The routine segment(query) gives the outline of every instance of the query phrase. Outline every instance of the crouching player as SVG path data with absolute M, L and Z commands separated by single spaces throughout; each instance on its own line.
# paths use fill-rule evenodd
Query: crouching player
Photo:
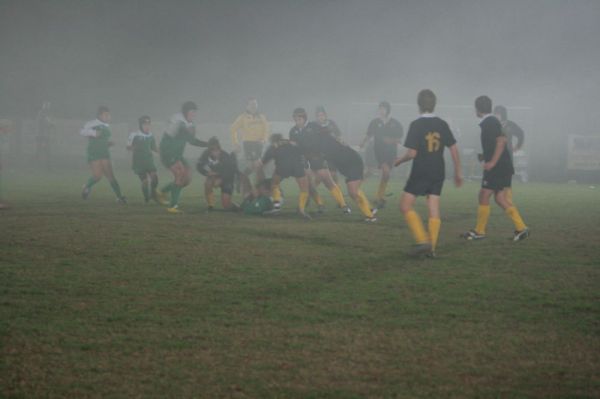
M 260 161 L 260 165 L 263 166 L 274 160 L 275 164 L 275 170 L 272 179 L 273 190 L 277 190 L 279 188 L 281 181 L 289 177 L 294 177 L 298 185 L 300 191 L 298 199 L 298 211 L 301 216 L 307 219 L 311 218 L 305 211 L 306 204 L 308 200 L 309 192 L 309 181 L 304 168 L 305 162 L 300 148 L 284 138 L 281 134 L 273 134 L 270 138 L 270 146 L 265 153 Z
M 237 210 L 238 207 L 232 202 L 232 198 L 235 180 L 239 173 L 237 160 L 235 153 L 228 153 L 222 150 L 219 140 L 215 137 L 211 137 L 208 142 L 208 147 L 203 153 L 199 159 L 197 165 L 197 171 L 206 177 L 204 188 L 205 196 L 209 212 L 214 210 L 215 203 L 214 188 L 220 188 L 221 194 L 221 204 L 225 210 Z
M 404 145 L 407 149 L 406 153 L 401 157 L 397 159 L 394 165 L 398 166 L 404 162 L 413 160 L 410 174 L 400 201 L 400 208 L 415 239 L 416 243 L 410 254 L 414 256 L 423 255 L 434 257 L 441 224 L 440 213 L 440 197 L 445 177 L 444 148 L 449 147 L 454 165 L 454 180 L 457 187 L 461 186 L 463 181 L 459 155 L 455 139 L 447 123 L 433 114 L 436 103 L 436 96 L 432 91 L 425 89 L 418 94 L 417 102 L 421 116 L 411 123 Z M 413 208 L 418 196 L 426 196 L 429 214 L 428 227 L 428 233 L 424 228 L 421 218 Z
M 501 123 L 492 113 L 492 100 L 486 96 L 480 96 L 475 101 L 475 107 L 477 116 L 482 119 L 480 123 L 481 131 L 481 140 L 483 152 L 482 156 L 484 170 L 481 188 L 479 194 L 479 203 L 476 227 L 461 235 L 467 240 L 478 240 L 486 237 L 486 228 L 490 212 L 490 199 L 493 194 L 495 201 L 506 213 L 513 222 L 515 227 L 513 241 L 519 241 L 529 237 L 529 230 L 523 221 L 518 210 L 506 196 L 507 191 L 509 191 L 514 170 L 508 147 L 507 137 L 503 134 Z
M 151 121 L 150 116 L 143 116 L 138 119 L 139 131 L 130 133 L 128 140 L 127 149 L 132 151 L 132 169 L 139 178 L 142 183 L 142 191 L 145 203 L 149 202 L 151 198 L 157 201 L 157 194 L 156 190 L 158 185 L 158 179 L 157 172 L 152 153 L 157 153 L 158 151 L 154 137 L 150 131 Z

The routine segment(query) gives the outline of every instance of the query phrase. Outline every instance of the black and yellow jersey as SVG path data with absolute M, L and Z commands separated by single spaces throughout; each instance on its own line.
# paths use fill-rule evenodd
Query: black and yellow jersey
M 495 150 L 498 137 L 504 136 L 500 122 L 494 115 L 490 114 L 484 117 L 480 123 L 481 131 L 481 142 L 483 153 L 484 162 L 489 162 L 493 157 Z M 509 152 L 508 141 L 495 167 L 487 172 L 494 174 L 510 175 L 514 174 L 513 163 Z

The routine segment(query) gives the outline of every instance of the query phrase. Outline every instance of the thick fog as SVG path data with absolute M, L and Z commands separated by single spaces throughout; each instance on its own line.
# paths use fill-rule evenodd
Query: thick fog
M 244 108 L 246 97 L 257 96 L 261 110 L 272 121 L 289 120 L 292 109 L 304 105 L 311 115 L 316 105 L 324 105 L 344 129 L 353 145 L 367 128 L 352 120 L 359 103 L 375 103 L 384 99 L 396 104 L 414 104 L 418 90 L 426 87 L 435 91 L 441 106 L 472 106 L 475 97 L 484 94 L 516 111 L 510 116 L 526 129 L 526 146 L 540 178 L 565 170 L 566 134 L 599 135 L 594 119 L 600 106 L 600 1 L 509 0 L 403 1 L 340 0 L 334 1 L 271 0 L 173 1 L 0 1 L 0 117 L 34 118 L 43 101 L 51 101 L 54 116 L 84 120 L 93 118 L 98 104 L 110 106 L 114 121 L 132 124 L 143 113 L 162 121 L 178 110 L 184 100 L 194 100 L 199 106 L 199 122 L 230 123 Z M 400 118 L 405 127 L 417 113 L 416 104 L 410 114 L 405 107 Z

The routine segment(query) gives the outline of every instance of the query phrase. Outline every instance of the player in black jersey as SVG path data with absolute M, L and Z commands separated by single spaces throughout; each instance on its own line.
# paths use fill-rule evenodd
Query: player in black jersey
M 484 170 L 481 189 L 479 193 L 479 205 L 477 215 L 477 223 L 475 229 L 464 232 L 463 237 L 469 240 L 475 240 L 485 238 L 487 224 L 490 212 L 490 199 L 493 194 L 495 201 L 506 213 L 514 223 L 515 229 L 513 240 L 519 241 L 529 237 L 529 230 L 523 221 L 518 210 L 511 202 L 506 199 L 506 188 L 511 188 L 511 181 L 514 170 L 511 157 L 508 149 L 507 138 L 503 133 L 501 123 L 492 113 L 492 100 L 486 96 L 480 96 L 475 101 L 476 114 L 481 120 L 480 124 L 481 130 L 481 141 L 483 152 L 482 157 Z
M 315 115 L 315 121 L 311 122 L 319 134 L 329 134 L 341 141 L 341 131 L 335 122 L 329 118 L 325 109 L 322 105 L 316 106 Z M 334 165 L 328 164 L 327 166 L 333 179 L 336 184 L 339 184 L 338 180 L 337 171 Z M 315 186 L 319 185 L 321 181 L 317 175 L 315 178 Z
M 290 141 L 299 146 L 304 156 L 308 163 L 309 173 L 317 175 L 328 189 L 338 205 L 346 213 L 350 213 L 350 209 L 346 203 L 343 194 L 338 185 L 334 182 L 328 169 L 327 164 L 320 149 L 319 136 L 314 124 L 307 122 L 307 116 L 306 111 L 302 108 L 296 108 L 293 113 L 293 117 L 295 124 L 291 129 L 289 133 L 289 137 Z M 321 208 L 323 202 L 313 193 L 317 193 L 311 189 L 311 196 Z
M 237 206 L 232 201 L 233 190 L 236 177 L 239 173 L 236 155 L 233 153 L 228 153 L 222 150 L 219 141 L 216 137 L 211 137 L 208 142 L 208 147 L 202 154 L 197 163 L 197 171 L 206 177 L 204 187 L 205 196 L 209 211 L 214 209 L 215 203 L 215 199 L 213 191 L 214 188 L 220 188 L 221 192 L 221 202 L 224 209 L 229 210 L 236 210 Z
M 340 142 L 336 138 L 329 134 L 319 134 L 319 148 L 327 162 L 335 167 L 346 179 L 347 189 L 350 196 L 357 204 L 362 213 L 366 217 L 365 221 L 372 222 L 376 221 L 374 214 L 377 210 L 372 210 L 369 202 L 363 191 L 360 188 L 363 179 L 364 165 L 361 156 L 353 149 L 349 146 Z
M 277 133 L 270 136 L 270 146 L 264 154 L 260 162 L 261 167 L 267 164 L 273 159 L 275 163 L 275 170 L 272 177 L 272 188 L 279 188 L 281 181 L 289 177 L 294 177 L 298 185 L 300 191 L 298 201 L 298 211 L 300 215 L 307 219 L 311 218 L 305 211 L 305 209 L 309 194 L 309 181 L 306 175 L 304 158 L 299 147 L 287 140 L 280 134 Z
M 506 107 L 500 105 L 494 106 L 494 115 L 500 120 L 504 134 L 506 135 L 509 153 L 512 159 L 514 153 L 520 150 L 523 146 L 525 137 L 524 132 L 520 126 L 514 122 L 508 119 L 508 113 Z M 512 187 L 505 188 L 505 195 L 508 201 L 512 203 Z M 518 140 L 515 146 L 514 139 Z
M 382 209 L 385 205 L 385 192 L 390 176 L 391 170 L 397 157 L 397 148 L 403 136 L 403 128 L 400 122 L 390 116 L 391 106 L 388 101 L 383 101 L 379 104 L 378 111 L 378 116 L 370 123 L 365 137 L 360 145 L 362 149 L 371 138 L 374 142 L 374 150 L 377 161 L 382 173 L 380 182 L 376 197 L 376 206 Z
M 395 167 L 406 161 L 413 161 L 410 174 L 400 201 L 400 209 L 403 213 L 416 242 L 411 254 L 416 255 L 425 254 L 434 257 L 441 224 L 439 207 L 440 203 L 440 197 L 445 177 L 444 148 L 449 147 L 454 165 L 454 180 L 457 187 L 461 186 L 463 181 L 458 149 L 453 135 L 447 123 L 433 114 L 436 103 L 436 95 L 430 90 L 426 89 L 419 92 L 417 100 L 421 116 L 411 123 L 404 145 L 407 149 L 406 153 L 395 161 Z M 426 196 L 429 215 L 427 233 L 420 217 L 413 208 L 418 196 Z

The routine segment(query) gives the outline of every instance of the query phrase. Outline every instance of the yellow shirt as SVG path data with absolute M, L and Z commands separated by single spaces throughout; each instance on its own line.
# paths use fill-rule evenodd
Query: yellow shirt
M 258 114 L 254 115 L 244 112 L 234 122 L 231 126 L 232 141 L 235 146 L 239 143 L 238 138 L 238 134 L 239 132 L 241 141 L 255 141 L 266 142 L 270 133 L 270 127 L 266 117 L 262 114 Z

